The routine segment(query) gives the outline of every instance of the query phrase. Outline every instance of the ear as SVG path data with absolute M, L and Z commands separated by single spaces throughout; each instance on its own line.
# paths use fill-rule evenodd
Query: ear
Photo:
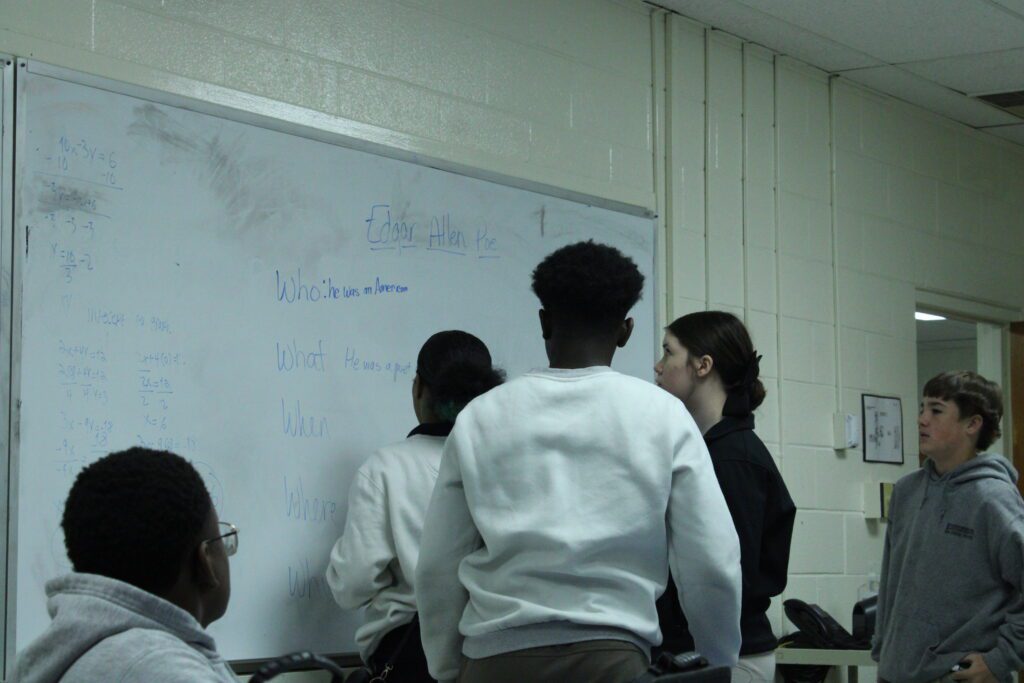
M 198 587 L 204 592 L 217 588 L 220 584 L 220 580 L 215 569 L 215 561 L 212 555 L 211 543 L 200 543 L 196 549 L 193 556 L 193 569 L 195 582 Z
M 414 380 L 412 386 L 412 396 L 414 400 L 418 401 L 422 399 L 425 387 L 418 373 L 414 376 Z
M 540 309 L 538 313 L 542 332 L 542 338 L 545 340 L 549 340 L 552 335 L 552 326 L 549 313 L 544 309 Z
M 705 355 L 694 359 L 695 370 L 698 377 L 705 377 L 709 375 L 713 369 L 714 363 L 713 358 L 709 355 Z
M 983 418 L 979 415 L 974 415 L 966 419 L 966 433 L 970 436 L 974 437 L 978 435 L 984 423 Z
M 618 348 L 623 348 L 627 343 L 630 338 L 634 328 L 634 319 L 630 317 L 624 320 L 618 332 L 616 343 Z

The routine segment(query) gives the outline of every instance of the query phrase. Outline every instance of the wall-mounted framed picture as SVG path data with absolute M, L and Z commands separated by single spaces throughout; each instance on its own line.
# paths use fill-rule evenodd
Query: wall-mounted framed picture
M 904 463 L 903 438 L 903 421 L 901 399 L 897 397 L 891 397 L 868 394 L 862 394 L 863 458 L 865 462 L 900 464 Z

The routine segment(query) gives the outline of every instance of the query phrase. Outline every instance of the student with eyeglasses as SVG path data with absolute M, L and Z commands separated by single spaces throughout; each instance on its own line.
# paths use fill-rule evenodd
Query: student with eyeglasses
M 201 476 L 187 460 L 173 453 L 133 447 L 107 456 L 84 468 L 74 482 L 65 505 L 62 522 L 66 549 L 75 571 L 47 582 L 48 610 L 53 620 L 47 630 L 19 654 L 14 680 L 23 683 L 90 683 L 101 681 L 164 683 L 187 681 L 206 683 L 237 682 L 205 627 L 225 614 L 230 595 L 229 557 L 238 551 L 238 528 L 219 520 Z

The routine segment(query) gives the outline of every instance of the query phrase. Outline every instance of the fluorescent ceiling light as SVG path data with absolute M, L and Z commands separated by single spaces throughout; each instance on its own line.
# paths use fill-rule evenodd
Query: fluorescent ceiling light
M 915 319 L 921 321 L 937 321 L 947 319 L 943 316 L 917 311 L 915 313 Z

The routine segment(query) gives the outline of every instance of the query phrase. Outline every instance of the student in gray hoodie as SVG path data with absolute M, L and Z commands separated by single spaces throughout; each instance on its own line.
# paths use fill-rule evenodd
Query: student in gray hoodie
M 18 656 L 14 680 L 19 683 L 174 682 L 225 683 L 238 681 L 226 663 L 217 653 L 215 643 L 204 627 L 224 615 L 230 595 L 229 557 L 237 550 L 237 529 L 219 520 L 201 476 L 184 458 L 168 452 L 134 448 L 109 455 L 82 469 L 69 493 L 62 521 L 67 552 L 76 572 L 50 581 L 46 586 L 51 625 Z
M 1024 579 L 1024 504 L 1016 487 L 1017 473 L 1003 456 L 984 452 L 1000 434 L 999 423 L 1003 412 L 1000 387 L 973 372 L 946 372 L 926 383 L 918 421 L 920 453 L 928 458 L 921 469 L 899 480 L 893 493 L 882 568 L 873 658 L 879 662 L 878 679 L 894 683 L 919 683 L 941 679 L 975 682 L 1010 681 L 1012 671 L 1024 667 L 1024 603 L 1021 584 Z

